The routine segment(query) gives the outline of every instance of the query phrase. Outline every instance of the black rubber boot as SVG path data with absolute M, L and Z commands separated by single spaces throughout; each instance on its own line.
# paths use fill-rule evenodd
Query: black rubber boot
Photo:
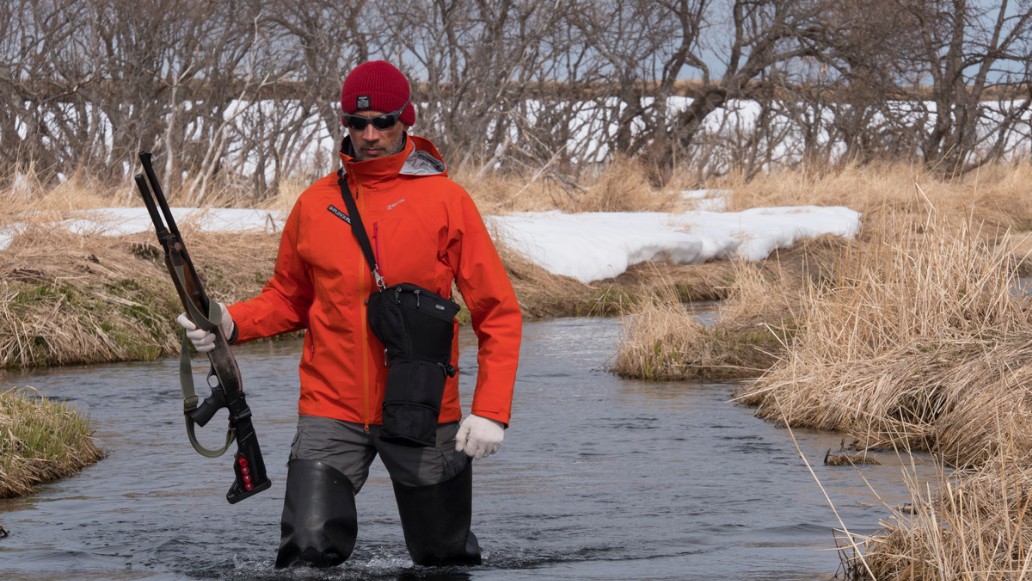
M 411 487 L 393 483 L 407 548 L 415 564 L 427 566 L 481 565 L 481 551 L 476 537 L 470 530 L 472 506 L 472 466 L 470 462 L 459 475 L 452 479 L 435 485 Z
M 296 565 L 306 565 L 316 567 L 330 567 L 340 564 L 349 557 L 354 547 L 357 534 L 357 514 L 355 504 L 355 492 L 350 480 L 339 471 L 320 461 L 295 459 L 289 462 L 284 505 L 281 522 L 281 540 L 275 567 L 280 568 Z

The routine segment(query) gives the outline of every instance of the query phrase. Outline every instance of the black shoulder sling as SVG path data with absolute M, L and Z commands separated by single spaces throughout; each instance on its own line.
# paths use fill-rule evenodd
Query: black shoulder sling
M 369 266 L 377 287 L 367 301 L 368 322 L 374 334 L 385 345 L 385 365 L 389 367 L 383 406 L 383 427 L 380 439 L 412 446 L 431 446 L 435 444 L 437 423 L 446 379 L 457 372 L 451 364 L 451 350 L 454 333 L 454 320 L 460 308 L 458 304 L 418 285 L 403 282 L 389 287 L 380 272 L 367 234 L 341 168 L 338 172 L 338 182 L 344 202 L 348 210 L 351 227 Z

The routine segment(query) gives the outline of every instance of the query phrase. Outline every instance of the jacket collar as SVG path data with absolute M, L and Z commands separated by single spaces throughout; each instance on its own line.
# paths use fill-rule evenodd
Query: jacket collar
M 404 146 L 400 152 L 385 157 L 359 161 L 353 157 L 353 148 L 349 137 L 345 137 L 341 147 L 340 156 L 345 174 L 363 184 L 368 185 L 378 182 L 390 180 L 400 175 L 418 176 L 435 175 L 447 175 L 446 166 L 440 154 L 429 140 L 406 134 Z

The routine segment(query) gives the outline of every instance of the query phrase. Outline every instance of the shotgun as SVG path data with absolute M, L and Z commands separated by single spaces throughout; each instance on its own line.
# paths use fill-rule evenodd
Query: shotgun
M 185 311 L 197 327 L 215 333 L 215 348 L 207 353 L 211 367 L 206 380 L 212 393 L 199 404 L 194 389 L 189 350 L 189 341 L 184 334 L 180 365 L 180 378 L 184 399 L 184 410 L 187 433 L 193 448 L 203 456 L 215 458 L 223 455 L 235 439 L 237 446 L 234 463 L 235 480 L 226 495 L 228 503 L 235 503 L 271 487 L 251 418 L 251 412 L 245 400 L 240 371 L 220 324 L 221 310 L 217 303 L 210 300 L 195 269 L 154 171 L 150 152 L 140 152 L 139 157 L 145 173 L 135 175 L 135 181 L 154 225 L 159 242 L 164 250 L 165 262 Z M 200 445 L 195 436 L 195 425 L 203 428 L 222 407 L 229 410 L 229 427 L 224 448 L 212 451 Z

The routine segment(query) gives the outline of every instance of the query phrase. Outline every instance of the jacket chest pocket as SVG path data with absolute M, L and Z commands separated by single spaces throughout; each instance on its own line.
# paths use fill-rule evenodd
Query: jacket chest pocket
M 446 229 L 446 222 L 437 217 L 438 223 L 434 224 L 435 215 L 422 215 L 415 212 L 401 212 L 396 210 L 381 216 L 366 226 L 382 273 L 389 284 L 408 282 L 429 286 L 435 277 L 443 242 L 441 232 Z
M 328 209 L 318 215 L 313 219 L 302 224 L 298 239 L 297 250 L 303 261 L 316 272 L 330 274 L 337 272 L 348 272 L 346 265 L 353 264 L 357 260 L 365 260 L 350 226 L 346 221 Z

